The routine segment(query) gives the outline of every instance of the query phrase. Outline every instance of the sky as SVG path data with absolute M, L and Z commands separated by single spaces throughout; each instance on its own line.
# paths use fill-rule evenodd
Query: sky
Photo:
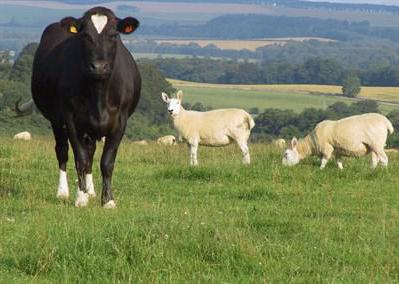
M 305 0 L 308 1 L 318 1 L 336 3 L 364 3 L 375 4 L 392 5 L 399 6 L 399 0 Z

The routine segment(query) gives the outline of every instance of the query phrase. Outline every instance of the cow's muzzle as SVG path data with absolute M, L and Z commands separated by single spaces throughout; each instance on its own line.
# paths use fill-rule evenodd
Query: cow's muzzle
M 88 68 L 90 75 L 97 76 L 105 76 L 110 74 L 111 72 L 110 66 L 107 62 L 103 61 L 94 61 L 96 62 L 91 62 L 88 67 Z

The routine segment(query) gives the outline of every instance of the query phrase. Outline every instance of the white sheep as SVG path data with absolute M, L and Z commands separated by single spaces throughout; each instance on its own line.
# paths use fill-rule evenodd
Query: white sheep
M 32 139 L 31 133 L 27 131 L 23 131 L 25 132 L 21 132 L 14 135 L 13 139 L 22 140 L 28 141 Z
M 172 117 L 174 126 L 178 132 L 180 137 L 189 145 L 190 151 L 190 165 L 197 165 L 197 155 L 198 145 L 213 146 L 225 146 L 235 141 L 241 149 L 243 156 L 243 164 L 250 164 L 250 156 L 247 143 L 251 130 L 255 124 L 252 118 L 248 113 L 241 109 L 221 109 L 204 112 L 192 111 L 185 110 L 181 105 L 183 92 L 178 90 L 177 98 L 170 98 L 166 93 L 162 93 L 162 99 L 167 105 L 169 113 Z
M 136 145 L 139 145 L 144 146 L 148 145 L 148 142 L 145 140 L 139 140 L 131 142 Z
M 285 139 L 280 138 L 275 140 L 274 139 L 273 144 L 274 146 L 280 149 L 284 149 L 286 147 L 286 143 Z
M 157 144 L 162 145 L 170 146 L 172 145 L 176 145 L 176 140 L 175 136 L 171 135 L 167 135 L 162 137 L 161 137 L 157 139 Z
M 392 124 L 385 116 L 375 113 L 367 113 L 360 115 L 356 115 L 335 121 L 327 120 L 320 122 L 311 133 L 304 138 L 298 141 L 295 137 L 292 139 L 290 148 L 286 150 L 282 161 L 284 165 L 292 166 L 297 164 L 301 160 L 311 155 L 317 155 L 321 157 L 321 164 L 320 169 L 323 169 L 334 153 L 339 169 L 344 169 L 340 158 L 343 156 L 362 156 L 371 153 L 372 157 L 372 168 L 375 168 L 379 162 L 384 166 L 388 166 L 388 158 L 384 150 L 388 133 L 392 134 L 394 130 Z

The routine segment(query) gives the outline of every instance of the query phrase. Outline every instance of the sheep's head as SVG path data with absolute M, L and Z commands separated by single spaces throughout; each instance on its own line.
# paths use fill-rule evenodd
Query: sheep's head
M 295 137 L 291 140 L 291 144 L 289 148 L 285 151 L 283 156 L 282 163 L 285 166 L 293 166 L 299 163 L 299 154 L 297 148 L 298 141 Z
M 183 92 L 180 90 L 179 90 L 176 98 L 169 98 L 169 96 L 165 93 L 163 92 L 161 96 L 162 96 L 163 101 L 167 104 L 168 112 L 169 112 L 171 116 L 177 116 L 180 112 L 182 108 L 181 104 L 182 100 Z

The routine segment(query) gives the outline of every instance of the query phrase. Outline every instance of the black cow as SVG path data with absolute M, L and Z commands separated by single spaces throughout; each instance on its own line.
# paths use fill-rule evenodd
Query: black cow
M 68 140 L 70 141 L 74 154 L 79 186 L 78 193 L 75 205 L 79 207 L 87 205 L 89 195 L 95 195 L 92 179 L 92 167 L 93 157 L 96 147 L 96 140 L 106 137 L 101 160 L 101 171 L 103 179 L 101 202 L 106 209 L 115 207 L 111 189 L 111 183 L 114 164 L 118 148 L 125 130 L 128 118 L 133 112 L 139 100 L 141 87 L 141 78 L 136 63 L 121 41 L 119 34 L 131 34 L 139 25 L 139 21 L 131 17 L 123 19 L 117 18 L 111 10 L 103 7 L 97 7 L 87 11 L 82 18 L 77 19 L 69 17 L 45 27 L 40 43 L 34 58 L 31 89 L 33 99 L 38 109 L 51 123 L 56 142 L 55 149 L 60 171 L 60 181 L 57 196 L 61 198 L 69 198 L 69 192 L 66 176 L 66 165 L 68 157 Z

